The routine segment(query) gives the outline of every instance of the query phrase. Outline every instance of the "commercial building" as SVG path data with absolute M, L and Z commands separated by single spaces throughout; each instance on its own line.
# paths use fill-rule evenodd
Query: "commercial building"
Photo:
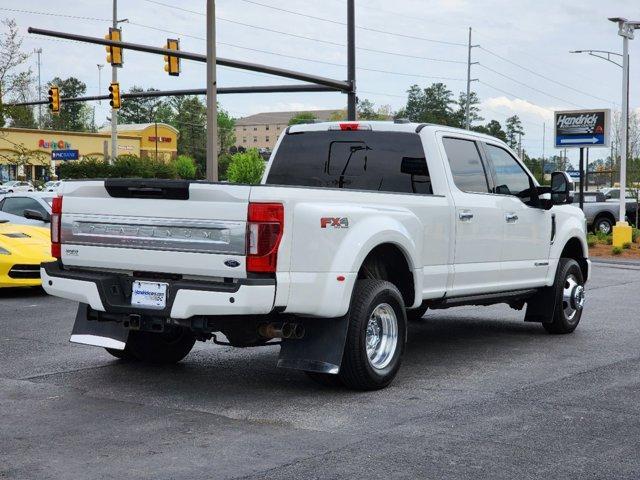
M 110 153 L 110 131 L 102 130 L 96 133 L 13 128 L 0 128 L 0 182 L 20 178 L 31 180 L 43 180 L 51 177 L 51 168 L 59 166 L 62 162 L 78 160 L 88 157 L 103 158 Z M 158 159 L 167 160 L 176 157 L 178 131 L 170 125 L 157 124 L 121 125 L 118 129 L 118 155 L 128 154 L 156 158 L 156 144 Z
M 237 120 L 235 128 L 236 140 L 236 147 L 265 149 L 272 150 L 281 132 L 287 128 L 291 119 L 302 113 L 310 113 L 314 115 L 318 121 L 328 121 L 335 118 L 340 118 L 344 115 L 344 111 L 340 109 L 332 110 L 299 111 L 277 112 L 269 112 L 261 113 L 242 118 Z

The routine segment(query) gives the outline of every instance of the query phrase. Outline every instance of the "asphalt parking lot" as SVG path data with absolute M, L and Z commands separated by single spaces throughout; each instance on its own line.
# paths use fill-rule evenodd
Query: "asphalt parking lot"
M 572 336 L 550 336 L 538 324 L 524 324 L 523 314 L 504 306 L 465 308 L 429 313 L 422 322 L 410 326 L 408 348 L 400 375 L 386 391 L 363 393 L 319 387 L 301 373 L 276 369 L 277 347 L 241 350 L 201 343 L 179 366 L 159 368 L 118 361 L 99 349 L 68 344 L 76 304 L 35 291 L 2 291 L 0 302 L 0 478 L 35 479 L 133 478 L 137 479 L 286 478 L 635 478 L 640 476 L 640 269 L 625 265 L 615 267 L 598 264 L 588 287 L 588 303 L 579 328 Z

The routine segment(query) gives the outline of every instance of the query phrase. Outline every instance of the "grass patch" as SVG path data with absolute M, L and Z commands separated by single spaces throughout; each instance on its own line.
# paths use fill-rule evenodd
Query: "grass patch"
M 623 244 L 622 248 L 625 249 L 630 249 L 632 245 L 631 242 L 627 242 Z
M 612 249 L 612 254 L 614 255 L 618 255 L 622 254 L 623 250 L 623 248 L 615 246 Z

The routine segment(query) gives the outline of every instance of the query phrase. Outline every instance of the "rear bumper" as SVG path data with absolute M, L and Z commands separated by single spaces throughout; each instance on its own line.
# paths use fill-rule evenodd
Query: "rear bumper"
M 269 314 L 273 309 L 276 287 L 276 279 L 240 279 L 235 282 L 208 282 L 162 279 L 162 282 L 169 284 L 167 292 L 167 304 L 164 310 L 138 308 L 131 305 L 132 277 L 114 273 L 77 270 L 65 270 L 58 262 L 44 263 L 41 268 L 42 286 L 49 294 L 87 304 L 94 310 L 111 313 L 149 315 L 185 319 L 198 315 L 207 316 L 251 315 Z

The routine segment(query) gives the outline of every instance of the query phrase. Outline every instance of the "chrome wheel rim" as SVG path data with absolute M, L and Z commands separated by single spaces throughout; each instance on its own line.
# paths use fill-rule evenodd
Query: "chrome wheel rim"
M 565 316 L 568 320 L 572 320 L 583 307 L 586 299 L 584 287 L 578 283 L 577 278 L 573 275 L 569 275 L 565 280 L 563 291 L 563 309 Z
M 598 231 L 605 234 L 609 234 L 611 231 L 611 226 L 609 223 L 605 222 L 600 222 L 598 225 Z
M 367 357 L 371 367 L 378 370 L 383 369 L 389 365 L 393 357 L 397 347 L 398 339 L 398 326 L 397 317 L 394 309 L 388 303 L 383 303 L 376 306 L 373 310 L 369 318 L 366 329 L 366 336 L 365 341 Z

